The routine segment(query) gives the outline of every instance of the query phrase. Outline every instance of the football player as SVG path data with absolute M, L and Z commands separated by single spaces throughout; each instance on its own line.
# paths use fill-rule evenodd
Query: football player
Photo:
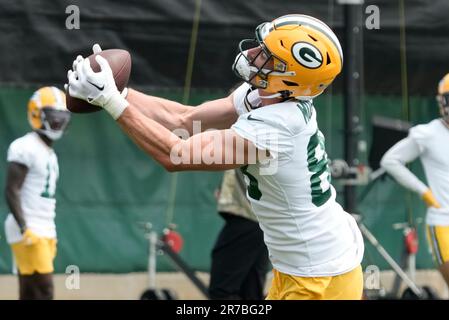
M 15 140 L 10 144 L 7 155 L 8 167 L 5 194 L 10 211 L 5 222 L 5 230 L 6 238 L 12 249 L 15 264 L 18 268 L 20 299 L 53 299 L 53 284 L 52 280 L 53 262 L 56 254 L 55 203 L 56 184 L 59 174 L 57 157 L 52 147 L 53 143 L 61 137 L 70 120 L 70 114 L 66 108 L 64 92 L 55 87 L 42 87 L 34 93 L 28 103 L 28 120 L 33 131 Z
M 396 144 L 384 155 L 381 161 L 381 165 L 398 183 L 420 195 L 428 207 L 426 216 L 427 232 L 430 247 L 437 265 L 447 284 L 449 285 L 449 167 L 449 151 L 446 147 L 449 137 L 449 73 L 439 82 L 437 100 L 441 117 L 426 124 L 422 124 L 411 128 L 407 137 Z M 418 158 L 422 161 L 428 185 L 420 180 L 407 168 L 406 164 Z
M 109 63 L 100 56 L 95 57 L 102 70 L 97 73 L 92 71 L 88 59 L 78 56 L 73 63 L 73 69 L 69 70 L 66 88 L 70 95 L 104 108 L 133 141 L 169 171 L 196 170 L 222 170 L 240 168 L 246 176 L 248 198 L 261 226 L 274 270 L 274 277 L 267 299 L 360 299 L 362 295 L 363 277 L 360 265 L 364 249 L 362 236 L 353 217 L 342 209 L 335 199 L 335 190 L 330 183 L 330 174 L 323 136 L 318 127 L 312 99 L 321 94 L 341 71 L 343 59 L 340 43 L 331 29 L 318 19 L 304 15 L 288 15 L 257 26 L 254 40 L 242 40 L 233 67 L 235 74 L 246 82 L 227 97 L 203 103 L 196 108 L 141 93 L 130 89 L 127 94 L 118 92 Z M 196 121 L 200 121 L 202 132 L 198 134 Z M 186 132 L 194 135 L 185 137 Z M 100 49 L 95 45 L 94 52 Z

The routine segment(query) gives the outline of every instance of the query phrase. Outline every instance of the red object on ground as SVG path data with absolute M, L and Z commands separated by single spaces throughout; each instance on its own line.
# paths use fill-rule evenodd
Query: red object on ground
M 405 243 L 406 249 L 409 254 L 416 254 L 418 250 L 418 238 L 417 231 L 414 229 L 410 229 L 405 235 Z
M 183 244 L 183 239 L 181 235 L 177 232 L 172 230 L 167 229 L 164 233 L 162 240 L 170 246 L 172 250 L 176 253 L 178 253 L 182 250 Z

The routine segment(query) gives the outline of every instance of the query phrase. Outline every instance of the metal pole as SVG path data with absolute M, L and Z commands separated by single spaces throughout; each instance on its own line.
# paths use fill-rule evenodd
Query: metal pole
M 406 284 L 418 297 L 423 297 L 423 292 L 416 284 L 402 269 L 377 240 L 371 232 L 366 228 L 364 224 L 359 223 L 359 227 L 362 233 L 367 240 L 371 243 L 387 262 L 396 273 Z
M 357 155 L 357 134 L 359 133 L 360 123 L 359 110 L 361 102 L 362 76 L 363 60 L 362 15 L 362 9 L 363 0 L 338 0 L 338 4 L 343 5 L 344 19 L 344 63 L 343 67 L 344 81 L 344 152 L 345 160 L 350 167 L 354 166 L 358 164 Z M 344 205 L 347 212 L 355 213 L 356 207 L 356 201 L 355 186 L 346 185 L 344 189 Z
M 209 299 L 209 292 L 208 288 L 196 275 L 194 270 L 190 268 L 190 266 L 175 252 L 172 249 L 168 244 L 162 241 L 158 241 L 158 248 L 162 250 L 163 252 L 169 256 L 169 257 L 176 265 L 190 280 L 205 297 Z
M 156 247 L 158 239 L 157 233 L 155 231 L 151 231 L 148 236 L 149 242 L 149 258 L 148 262 L 149 282 L 149 288 L 151 289 L 155 289 L 156 287 L 156 261 L 157 249 Z

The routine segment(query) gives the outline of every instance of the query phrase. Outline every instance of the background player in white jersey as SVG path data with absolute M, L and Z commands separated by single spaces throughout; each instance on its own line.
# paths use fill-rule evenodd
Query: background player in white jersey
M 449 73 L 439 82 L 437 99 L 441 117 L 426 124 L 416 126 L 410 129 L 408 137 L 400 141 L 385 154 L 381 162 L 382 167 L 403 186 L 419 194 L 428 206 L 426 219 L 429 244 L 440 271 L 449 286 L 449 150 L 448 146 L 449 136 Z M 407 168 L 406 164 L 418 158 L 421 160 L 429 187 L 421 181 Z
M 339 41 L 328 26 L 313 17 L 302 15 L 287 15 L 257 27 L 255 40 L 242 40 L 233 69 L 246 83 L 228 97 L 207 102 L 195 108 L 130 90 L 125 98 L 117 89 L 108 62 L 100 56 L 95 57 L 101 66 L 101 72 L 93 73 L 88 60 L 78 56 L 68 74 L 68 93 L 107 110 L 134 142 L 169 171 L 192 170 L 223 170 L 241 167 L 248 184 L 247 196 L 259 221 L 274 269 L 274 278 L 268 299 L 361 299 L 363 282 L 360 264 L 363 254 L 363 240 L 354 219 L 335 202 L 335 189 L 330 184 L 330 177 L 323 136 L 318 129 L 312 99 L 322 93 L 341 71 L 343 58 Z M 169 130 L 182 129 L 194 135 L 183 140 L 179 138 L 180 130 L 174 134 Z M 193 132 L 194 121 L 201 121 L 201 133 Z M 98 46 L 94 46 L 94 52 L 100 50 Z
M 53 260 L 56 254 L 55 205 L 55 198 L 56 184 L 59 173 L 57 156 L 52 148 L 53 142 L 61 137 L 70 119 L 70 114 L 65 107 L 65 93 L 55 87 L 43 87 L 35 92 L 28 103 L 28 119 L 33 131 L 13 141 L 9 147 L 7 157 L 8 164 L 5 194 L 10 211 L 5 222 L 5 233 L 8 242 L 11 246 L 15 263 L 18 269 L 20 291 L 19 295 L 20 299 L 53 299 L 53 284 L 52 280 L 53 266 Z

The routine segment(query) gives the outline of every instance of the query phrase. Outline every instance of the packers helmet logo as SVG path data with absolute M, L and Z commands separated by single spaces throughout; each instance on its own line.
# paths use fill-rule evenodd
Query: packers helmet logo
M 296 61 L 305 67 L 311 69 L 315 69 L 321 66 L 323 62 L 323 58 L 320 52 L 316 47 L 309 43 L 305 42 L 298 42 L 293 45 L 292 50 L 292 54 Z

